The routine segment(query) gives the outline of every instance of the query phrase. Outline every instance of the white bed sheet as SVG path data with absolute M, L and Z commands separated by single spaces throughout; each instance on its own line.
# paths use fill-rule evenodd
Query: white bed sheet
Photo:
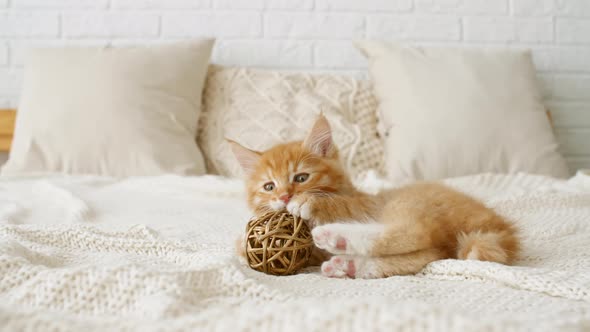
M 528 175 L 502 176 L 489 174 L 448 180 L 448 184 L 475 195 L 521 226 L 524 244 L 524 257 L 513 267 L 486 262 L 447 260 L 430 263 L 419 275 L 373 280 L 331 279 L 322 277 L 316 267 L 290 277 L 274 277 L 250 270 L 235 256 L 233 246 L 236 235 L 241 233 L 249 216 L 240 181 L 210 176 L 187 178 L 172 176 L 119 180 L 91 177 L 41 177 L 0 179 L 0 329 L 15 330 L 19 329 L 108 330 L 120 329 L 141 330 L 282 330 L 303 331 L 389 330 L 400 328 L 419 330 L 529 329 L 590 328 L 590 178 L 581 174 L 567 181 Z M 365 183 L 368 190 L 385 184 L 374 179 Z

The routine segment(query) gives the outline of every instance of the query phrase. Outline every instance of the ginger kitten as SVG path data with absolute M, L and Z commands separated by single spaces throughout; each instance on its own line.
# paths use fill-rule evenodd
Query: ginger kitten
M 514 226 L 495 212 L 469 196 L 438 183 L 418 183 L 372 195 L 357 191 L 340 163 L 337 150 L 333 142 L 329 122 L 321 115 L 304 141 L 278 145 L 264 152 L 251 151 L 235 142 L 230 142 L 233 152 L 247 175 L 246 186 L 249 206 L 257 214 L 284 209 L 309 221 L 315 245 L 331 254 L 331 258 L 323 262 L 321 268 L 322 274 L 329 277 L 376 278 L 417 273 L 427 264 L 436 260 L 451 258 L 480 260 L 509 264 L 516 258 L 519 250 L 519 243 Z

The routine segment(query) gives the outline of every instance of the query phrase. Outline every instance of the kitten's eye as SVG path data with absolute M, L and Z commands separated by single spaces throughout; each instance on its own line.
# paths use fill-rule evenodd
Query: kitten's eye
M 267 191 L 271 191 L 274 190 L 275 186 L 273 182 L 269 182 L 265 184 L 264 184 L 263 188 Z
M 296 174 L 294 178 L 294 181 L 300 183 L 304 182 L 308 179 L 309 175 L 308 173 L 298 173 L 300 174 Z

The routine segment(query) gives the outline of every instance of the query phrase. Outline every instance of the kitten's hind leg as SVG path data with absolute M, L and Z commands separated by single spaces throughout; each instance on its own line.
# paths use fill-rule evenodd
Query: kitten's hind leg
M 374 244 L 383 233 L 385 229 L 384 225 L 376 223 L 363 224 L 359 223 L 334 223 L 316 227 L 312 230 L 312 234 L 315 245 L 319 248 L 327 251 L 333 254 L 358 255 L 369 255 L 373 248 Z
M 322 275 L 335 278 L 361 278 L 365 279 L 382 278 L 397 275 L 406 275 L 418 273 L 430 262 L 444 258 L 444 254 L 436 249 L 429 249 L 405 254 L 380 257 L 354 256 L 343 255 L 333 256 L 330 260 L 323 263 L 321 267 Z
M 328 224 L 316 227 L 312 231 L 312 235 L 316 246 L 333 254 L 355 255 L 368 256 L 387 256 L 408 253 L 431 248 L 433 246 L 430 235 L 422 229 L 419 225 L 413 224 L 386 224 L 374 222 L 376 223 L 340 223 Z

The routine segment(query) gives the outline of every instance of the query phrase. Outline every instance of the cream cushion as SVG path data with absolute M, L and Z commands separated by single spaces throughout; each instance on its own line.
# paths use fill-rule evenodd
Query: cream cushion
M 205 173 L 204 159 L 195 141 L 198 120 L 201 109 L 201 95 L 214 40 L 206 39 L 182 43 L 146 46 L 104 47 L 74 47 L 35 49 L 30 52 L 25 69 L 23 87 L 9 160 L 2 170 L 2 174 L 48 173 L 93 174 L 120 177 L 172 173 L 184 175 Z
M 204 95 L 204 110 L 199 138 L 199 143 L 205 154 L 210 172 L 227 176 L 238 177 L 242 175 L 241 169 L 225 139 L 228 138 L 256 151 L 263 151 L 277 144 L 304 139 L 310 130 L 318 115 L 321 111 L 330 122 L 335 143 L 339 149 L 342 161 L 353 178 L 360 178 L 370 169 L 381 172 L 383 164 L 383 147 L 377 132 L 376 102 L 370 83 L 341 75 L 286 72 L 245 68 L 213 67 L 208 78 Z
M 364 41 L 357 43 L 358 48 L 368 57 L 370 74 L 374 81 L 377 98 L 380 102 L 379 114 L 385 138 L 386 170 L 390 178 L 397 181 L 430 180 L 487 172 L 506 173 L 525 172 L 560 177 L 568 176 L 568 170 L 563 157 L 558 152 L 558 145 L 545 112 L 541 94 L 537 86 L 534 68 L 529 51 L 497 50 L 479 50 L 413 47 L 381 42 Z

